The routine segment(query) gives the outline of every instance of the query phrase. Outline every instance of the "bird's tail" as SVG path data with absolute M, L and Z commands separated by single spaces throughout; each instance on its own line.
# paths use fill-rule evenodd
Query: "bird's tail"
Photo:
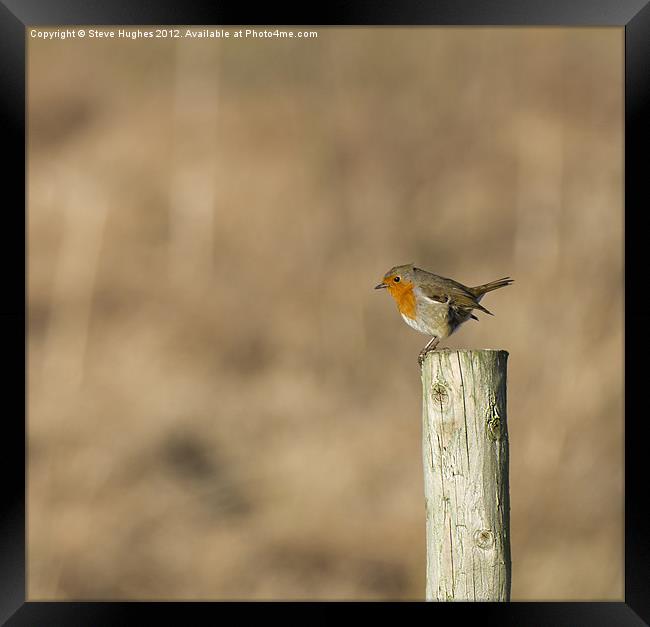
M 505 277 L 500 279 L 481 285 L 470 288 L 471 292 L 477 297 L 479 297 L 486 293 L 500 288 L 506 286 L 510 285 L 514 281 L 509 277 Z

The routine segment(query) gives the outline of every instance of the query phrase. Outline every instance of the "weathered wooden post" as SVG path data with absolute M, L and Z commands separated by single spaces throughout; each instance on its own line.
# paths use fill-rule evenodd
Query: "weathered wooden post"
M 428 354 L 421 369 L 423 393 L 423 454 L 425 485 L 427 562 L 426 583 L 426 599 L 441 601 L 508 601 L 510 597 L 511 573 L 509 515 L 508 444 L 506 414 L 506 377 L 508 352 L 501 350 L 437 350 Z

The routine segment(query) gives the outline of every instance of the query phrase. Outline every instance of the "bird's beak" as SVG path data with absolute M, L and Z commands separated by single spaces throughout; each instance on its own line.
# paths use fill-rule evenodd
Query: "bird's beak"
M 374 287 L 374 289 L 384 289 L 388 287 L 387 284 L 382 282 Z

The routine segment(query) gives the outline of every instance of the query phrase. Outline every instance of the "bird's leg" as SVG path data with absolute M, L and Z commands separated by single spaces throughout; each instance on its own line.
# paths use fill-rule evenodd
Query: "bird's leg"
M 436 348 L 440 340 L 437 336 L 433 336 L 431 340 L 427 344 L 420 352 L 418 358 L 418 362 L 421 367 L 427 354 L 432 351 Z

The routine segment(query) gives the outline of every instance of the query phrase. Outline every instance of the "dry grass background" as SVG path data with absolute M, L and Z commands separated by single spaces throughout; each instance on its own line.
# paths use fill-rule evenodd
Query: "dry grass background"
M 424 529 L 420 384 L 416 355 L 427 339 L 405 326 L 387 295 L 371 289 L 391 265 L 409 262 L 472 285 L 511 274 L 516 284 L 485 298 L 494 315 L 466 325 L 446 346 L 508 349 L 513 599 L 622 599 L 623 591 L 622 211 L 623 29 L 320 28 L 318 40 L 29 41 L 29 201 L 28 214 L 29 330 L 28 590 L 30 599 L 236 598 L 241 599 L 421 599 L 424 593 Z

